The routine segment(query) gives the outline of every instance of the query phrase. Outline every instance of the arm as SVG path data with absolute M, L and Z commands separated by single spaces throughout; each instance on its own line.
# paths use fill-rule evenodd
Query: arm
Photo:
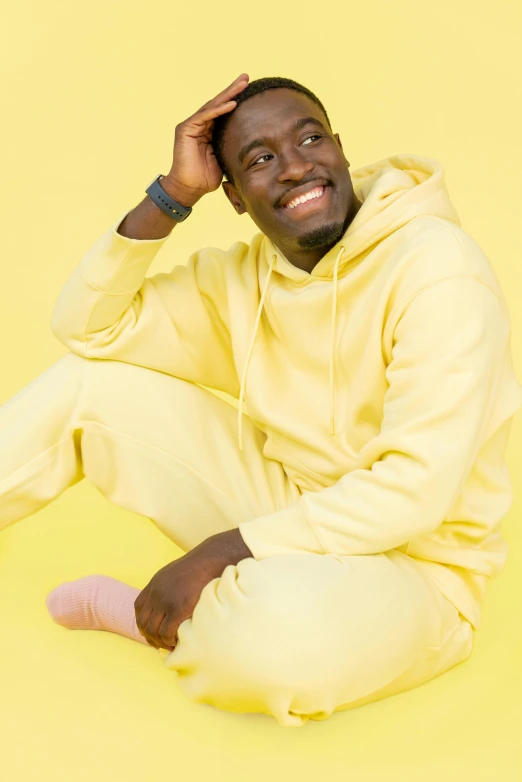
M 359 459 L 370 466 L 347 473 L 334 485 L 321 491 L 303 494 L 294 506 L 238 525 L 242 537 L 255 558 L 297 551 L 351 555 L 373 554 L 401 546 L 417 536 L 432 532 L 443 522 L 461 489 L 487 433 L 509 347 L 510 324 L 495 293 L 473 276 L 462 276 L 440 281 L 419 291 L 407 302 L 395 327 L 391 362 L 387 369 L 388 389 L 385 398 L 381 432 L 366 444 Z
M 238 385 L 228 329 L 228 304 L 220 251 L 209 249 L 194 253 L 186 266 L 177 266 L 168 274 L 161 273 L 147 279 L 144 275 L 176 223 L 147 196 L 138 207 L 122 216 L 86 253 L 60 293 L 51 318 L 51 329 L 60 342 L 74 352 L 89 358 L 118 360 L 156 370 L 235 395 Z M 249 75 L 244 74 L 175 128 L 175 154 L 170 172 L 162 181 L 163 188 L 181 204 L 192 207 L 204 195 L 220 187 L 223 174 L 214 155 L 211 142 L 214 119 L 234 109 L 236 101 L 230 100 L 245 88 Z
M 51 329 L 60 342 L 74 353 L 90 358 L 118 360 L 163 372 L 235 395 L 239 383 L 233 359 L 228 323 L 228 301 L 223 270 L 223 256 L 218 250 L 204 249 L 191 255 L 186 265 L 177 265 L 169 272 L 145 278 L 146 271 L 167 237 L 151 240 L 137 240 L 122 236 L 116 231 L 121 218 L 87 252 L 62 289 L 52 314 Z M 161 211 L 147 196 L 154 208 Z

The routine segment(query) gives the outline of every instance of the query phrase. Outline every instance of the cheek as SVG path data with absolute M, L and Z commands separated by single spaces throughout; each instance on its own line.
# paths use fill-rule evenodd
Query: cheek
M 270 196 L 270 187 L 260 182 L 256 182 L 255 186 L 250 186 L 244 193 L 244 202 L 249 212 L 263 220 L 273 218 L 275 213 Z

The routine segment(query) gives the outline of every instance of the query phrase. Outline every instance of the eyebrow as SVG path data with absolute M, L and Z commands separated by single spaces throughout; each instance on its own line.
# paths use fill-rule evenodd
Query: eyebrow
M 239 164 L 241 164 L 248 153 L 252 151 L 254 148 L 264 146 L 269 139 L 267 137 L 263 138 L 258 138 L 254 139 L 242 147 L 238 156 Z M 291 128 L 291 133 L 302 128 L 308 124 L 313 124 L 325 130 L 324 126 L 316 117 L 305 117 L 297 120 Z

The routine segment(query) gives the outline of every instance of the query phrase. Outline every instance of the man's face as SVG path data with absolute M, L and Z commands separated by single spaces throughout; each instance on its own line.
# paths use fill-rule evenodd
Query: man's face
M 223 153 L 235 184 L 224 181 L 222 186 L 238 214 L 248 213 L 261 231 L 268 236 L 290 261 L 300 268 L 311 270 L 320 259 L 343 235 L 361 204 L 355 197 L 349 170 L 349 164 L 344 155 L 338 134 L 333 134 L 320 108 L 304 94 L 286 88 L 270 89 L 253 97 L 232 111 L 225 133 Z M 322 185 L 326 185 L 321 197 L 293 209 L 284 206 L 296 196 L 315 190 Z M 294 129 L 295 122 L 312 117 L 315 121 Z M 245 152 L 246 147 L 256 139 L 264 139 L 263 143 Z

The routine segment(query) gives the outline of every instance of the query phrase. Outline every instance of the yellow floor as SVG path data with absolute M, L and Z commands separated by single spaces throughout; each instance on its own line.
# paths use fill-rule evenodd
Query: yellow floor
M 182 553 L 147 520 L 110 505 L 86 480 L 73 487 L 50 506 L 0 533 L 0 691 L 1 755 L 0 778 L 3 782 L 43 780 L 86 782 L 142 782 L 150 780 L 298 780 L 460 781 L 520 782 L 522 776 L 522 505 L 514 474 L 515 502 L 503 525 L 511 550 L 508 566 L 489 589 L 482 630 L 476 633 L 472 658 L 420 688 L 353 710 L 333 714 L 327 721 L 309 722 L 297 729 L 281 729 L 273 718 L 262 715 L 235 715 L 187 701 L 177 688 L 175 673 L 164 669 L 158 651 L 106 632 L 70 631 L 53 623 L 45 607 L 45 595 L 59 583 L 93 573 L 105 573 L 142 589 L 158 569 Z M 522 422 L 516 418 L 511 453 L 520 452 Z

